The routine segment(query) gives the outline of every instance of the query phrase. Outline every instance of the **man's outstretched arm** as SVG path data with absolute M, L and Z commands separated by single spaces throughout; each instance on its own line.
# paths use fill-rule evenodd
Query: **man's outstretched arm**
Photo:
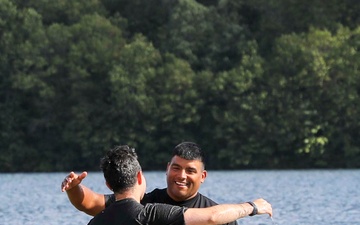
M 91 190 L 85 186 L 80 184 L 83 179 L 87 176 L 87 172 L 84 172 L 79 175 L 73 172 L 71 172 L 66 176 L 61 185 L 61 189 L 64 193 L 66 191 L 68 197 L 70 201 L 77 209 L 86 213 L 86 214 L 94 216 L 102 211 L 105 207 L 105 199 L 103 194 L 96 193 Z
M 206 208 L 190 208 L 186 210 L 184 214 L 185 224 L 190 225 L 207 225 L 224 224 L 250 215 L 250 216 L 263 214 L 267 214 L 272 218 L 272 207 L 270 203 L 263 199 L 256 199 L 255 201 L 246 203 L 236 204 L 222 204 Z

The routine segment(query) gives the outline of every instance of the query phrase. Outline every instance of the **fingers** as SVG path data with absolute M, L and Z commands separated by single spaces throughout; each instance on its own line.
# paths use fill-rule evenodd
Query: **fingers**
M 258 209 L 258 214 L 269 214 L 270 217 L 274 216 L 273 215 L 272 211 L 272 207 L 270 203 L 269 203 L 265 200 L 261 198 L 262 199 L 256 199 L 254 202 L 256 205 Z
M 71 181 L 75 175 L 75 173 L 74 172 L 70 172 L 64 179 L 61 184 L 61 188 L 62 192 L 63 192 L 67 190 L 69 186 L 69 182 L 71 182 Z
M 85 171 L 81 173 L 78 177 L 78 180 L 79 178 L 81 182 L 87 175 L 87 172 Z
M 61 184 L 61 190 L 62 192 L 66 191 L 67 186 L 68 188 L 67 182 L 67 178 L 64 178 L 64 179 Z
M 70 172 L 64 179 L 61 184 L 61 190 L 62 192 L 67 191 L 76 186 L 77 185 L 79 185 L 83 179 L 87 176 L 87 172 L 84 171 L 79 175 L 73 172 Z

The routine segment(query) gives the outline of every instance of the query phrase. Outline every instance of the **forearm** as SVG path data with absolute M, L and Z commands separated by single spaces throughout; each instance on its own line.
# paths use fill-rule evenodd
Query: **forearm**
M 99 194 L 94 192 L 85 186 L 79 185 L 78 185 L 66 191 L 68 197 L 70 201 L 74 207 L 81 211 L 85 212 L 86 214 L 94 216 L 100 212 L 105 208 L 105 201 L 104 196 L 103 194 Z
M 253 201 L 255 202 L 236 204 L 223 204 L 210 207 L 206 208 L 200 208 L 196 209 L 192 208 L 187 210 L 184 214 L 184 217 L 186 225 L 202 225 L 208 224 L 212 225 L 229 223 L 238 219 L 245 217 L 249 215 L 262 214 L 267 214 L 272 217 L 272 208 L 271 204 L 261 198 Z
M 224 224 L 232 222 L 250 215 L 252 213 L 253 209 L 253 208 L 250 204 L 246 203 L 241 203 L 243 204 L 224 204 L 211 207 L 211 209 L 210 216 L 211 214 L 210 220 L 208 224 Z
M 247 216 L 252 213 L 253 207 L 247 203 L 241 204 L 224 204 L 213 206 L 208 208 L 194 209 L 189 209 L 184 213 L 186 225 L 200 225 L 205 224 L 203 225 L 210 224 L 208 225 L 224 224 L 232 222 L 236 220 Z

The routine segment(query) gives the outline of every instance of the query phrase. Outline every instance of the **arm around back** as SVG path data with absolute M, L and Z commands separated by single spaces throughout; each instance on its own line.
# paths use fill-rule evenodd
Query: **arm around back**
M 188 225 L 212 225 L 229 223 L 238 219 L 248 216 L 253 213 L 254 208 L 251 204 L 247 203 L 243 203 L 239 204 L 222 204 L 206 208 L 190 208 L 186 210 L 184 214 L 185 224 Z M 253 202 L 257 208 L 257 214 L 268 214 L 272 217 L 272 208 L 270 204 L 266 200 L 262 199 L 258 199 Z

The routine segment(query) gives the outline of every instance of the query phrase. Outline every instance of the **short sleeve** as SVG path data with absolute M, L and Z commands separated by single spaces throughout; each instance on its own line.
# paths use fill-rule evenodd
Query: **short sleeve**
M 159 225 L 183 225 L 185 224 L 184 217 L 184 212 L 188 209 L 185 207 L 176 206 L 164 204 L 155 203 L 153 204 L 146 204 L 143 211 L 138 215 L 138 219 L 140 223 L 140 224 Z

